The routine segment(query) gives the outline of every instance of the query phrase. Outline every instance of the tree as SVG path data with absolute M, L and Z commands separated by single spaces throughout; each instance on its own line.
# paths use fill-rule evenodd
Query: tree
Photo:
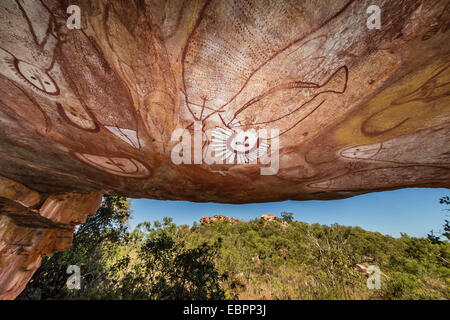
M 433 243 L 442 243 L 441 237 L 443 236 L 447 238 L 447 240 L 450 240 L 450 224 L 449 220 L 445 219 L 445 222 L 443 226 L 443 232 L 437 235 L 436 236 L 433 230 L 430 231 L 430 232 L 427 236 L 429 240 Z M 450 200 L 449 196 L 445 196 L 445 197 L 440 198 L 440 204 L 449 205 L 450 205 Z M 446 211 L 450 211 L 450 209 L 443 209 Z
M 288 222 L 288 223 L 293 221 L 293 213 L 289 212 L 283 212 L 281 213 L 282 219 L 283 221 Z
M 122 257 L 112 266 L 110 273 L 114 282 L 113 297 L 121 299 L 220 299 L 225 296 L 219 284 L 220 278 L 214 262 L 223 241 L 219 239 L 212 244 L 203 243 L 193 248 L 188 248 L 184 241 L 180 241 L 178 234 L 181 230 L 173 223 L 171 218 L 164 218 L 162 223 L 154 222 L 154 228 L 149 224 L 145 224 L 146 236 L 135 241 L 135 249 Z
M 85 223 L 77 227 L 75 231 L 72 246 L 68 251 L 56 253 L 52 256 L 43 258 L 41 267 L 35 273 L 23 292 L 19 295 L 18 299 L 58 299 L 82 297 L 87 298 L 99 298 L 102 294 L 102 290 L 105 286 L 105 266 L 102 262 L 103 250 L 110 243 L 117 243 L 127 235 L 127 225 L 130 215 L 130 203 L 127 198 L 116 196 L 105 196 L 100 207 L 94 216 L 88 217 Z M 69 265 L 76 265 L 80 267 L 81 275 L 81 290 L 69 290 L 65 284 L 69 276 L 66 271 Z
M 447 238 L 447 240 L 450 240 L 450 229 L 449 220 L 446 219 L 445 222 L 444 226 L 443 224 L 444 232 L 441 234 Z M 450 205 L 450 198 L 447 196 L 444 197 L 440 199 L 440 201 L 441 204 Z M 450 211 L 450 209 L 445 209 L 446 211 Z

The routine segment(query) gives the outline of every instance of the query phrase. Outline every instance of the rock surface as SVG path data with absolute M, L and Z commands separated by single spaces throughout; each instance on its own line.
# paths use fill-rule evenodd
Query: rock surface
M 212 223 L 216 221 L 220 221 L 229 222 L 230 224 L 234 224 L 240 221 L 240 220 L 233 217 L 229 217 L 219 214 L 212 217 L 208 217 L 204 216 L 202 218 L 201 216 L 200 223 L 204 224 L 208 224 Z
M 97 191 L 148 198 L 239 203 L 291 199 L 336 199 L 373 191 L 415 186 L 430 187 L 449 187 L 450 70 L 449 1 L 389 0 L 381 1 L 313 1 L 129 1 L 39 1 L 5 0 L 0 3 L 0 174 L 45 194 Z M 204 152 L 215 151 L 209 130 L 222 129 L 232 134 L 239 129 L 279 129 L 279 161 L 277 174 L 261 175 L 260 169 L 269 165 L 245 163 L 255 142 L 271 155 L 275 136 L 250 142 L 241 149 L 230 144 L 225 134 L 223 143 L 244 163 L 224 164 L 174 164 L 170 153 L 179 142 L 170 140 L 175 129 L 183 129 L 193 137 L 194 121 L 207 136 L 198 135 Z M 72 3 L 80 6 L 81 29 L 68 29 L 66 9 Z M 373 3 L 381 9 L 381 29 L 369 29 L 367 9 Z
M 41 202 L 42 196 L 24 186 L 2 177 L 2 187 L 0 187 L 0 299 L 11 299 L 16 297 L 25 287 L 30 278 L 40 265 L 42 255 L 50 255 L 56 251 L 65 251 L 71 246 L 75 225 L 84 222 L 88 215 L 94 215 L 101 203 L 101 194 L 97 192 L 86 194 L 78 194 L 72 193 L 56 196 L 51 196 Z M 17 200 L 12 199 L 12 196 L 17 196 Z
M 262 214 L 260 217 L 260 219 L 265 221 L 266 222 L 276 221 L 277 217 L 275 215 L 271 214 Z
M 450 6 L 448 0 L 339 0 L 333 1 L 257 0 L 180 0 L 110 1 L 2 0 L 0 4 L 0 156 L 1 252 L 0 297 L 13 297 L 40 263 L 40 255 L 68 247 L 74 224 L 79 223 L 98 205 L 98 196 L 105 193 L 147 198 L 235 203 L 287 200 L 336 199 L 376 191 L 407 187 L 450 187 L 450 35 L 449 31 Z M 380 28 L 369 28 L 373 20 L 370 5 L 378 5 L 381 16 Z M 73 28 L 74 11 L 67 12 L 68 5 L 79 5 L 81 29 Z M 253 130 L 268 130 L 268 136 L 257 134 Z

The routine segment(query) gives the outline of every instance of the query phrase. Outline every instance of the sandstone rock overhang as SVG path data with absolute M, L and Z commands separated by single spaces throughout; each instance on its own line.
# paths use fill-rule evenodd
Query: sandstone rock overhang
M 0 175 L 44 194 L 99 191 L 105 193 L 147 198 L 240 203 L 292 199 L 298 200 L 343 198 L 367 192 L 407 187 L 448 187 L 450 179 L 449 163 L 450 77 L 449 1 L 314 1 L 188 1 L 37 1 L 5 0 L 0 5 Z M 171 140 L 174 130 L 182 129 L 192 137 L 191 149 L 195 147 L 195 123 L 200 129 L 201 152 L 208 153 L 213 147 L 210 130 L 222 130 L 224 148 L 230 147 L 229 138 L 240 129 L 278 129 L 278 161 L 275 174 L 261 175 L 261 168 L 269 165 L 244 163 L 247 150 L 231 150 L 243 163 L 223 164 L 175 164 L 170 155 L 179 142 Z M 80 7 L 81 28 L 69 29 L 67 7 L 73 3 Z M 379 29 L 368 26 L 371 15 L 367 8 L 378 5 L 381 19 Z M 271 154 L 272 139 L 267 139 L 267 157 Z
M 368 192 L 408 187 L 450 187 L 450 43 L 449 30 L 450 6 L 448 1 L 390 0 L 283 1 L 181 0 L 110 1 L 2 0 L 0 4 L 0 298 L 15 298 L 40 264 L 41 256 L 69 248 L 74 227 L 99 207 L 102 193 L 161 199 L 239 203 L 283 200 L 336 199 Z

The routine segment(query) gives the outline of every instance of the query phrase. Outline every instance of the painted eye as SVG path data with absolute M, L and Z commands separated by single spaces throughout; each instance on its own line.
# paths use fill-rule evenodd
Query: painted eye
M 45 84 L 50 85 L 50 83 L 48 81 L 44 81 Z
M 36 77 L 32 76 L 31 75 L 31 79 L 36 80 Z

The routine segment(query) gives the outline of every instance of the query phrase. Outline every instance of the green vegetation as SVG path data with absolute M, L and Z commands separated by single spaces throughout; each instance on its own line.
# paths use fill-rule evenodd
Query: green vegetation
M 126 227 L 130 213 L 128 200 L 118 197 L 106 197 L 97 214 L 77 229 L 71 250 L 44 259 L 42 264 L 19 299 L 247 299 L 450 299 L 450 242 L 441 240 L 435 241 L 431 238 L 415 238 L 402 234 L 401 239 L 363 230 L 358 227 L 347 227 L 338 225 L 326 226 L 295 221 L 291 213 L 283 212 L 277 221 L 265 222 L 259 219 L 233 224 L 218 221 L 208 225 L 180 226 L 174 224 L 169 217 L 160 222 L 140 224 L 132 233 Z M 369 276 L 356 270 L 357 265 L 362 266 L 377 265 L 381 271 L 381 288 L 377 290 L 368 290 L 366 283 Z M 81 267 L 82 290 L 69 290 L 66 285 L 68 265 L 77 265 Z
M 442 243 L 441 237 L 444 237 L 448 240 L 446 241 L 450 240 L 450 224 L 449 220 L 445 219 L 445 222 L 443 226 L 443 230 L 439 235 L 435 235 L 433 229 L 428 235 L 428 239 L 434 243 L 438 243 L 436 244 Z M 450 198 L 447 196 L 440 198 L 440 204 L 450 205 Z M 450 211 L 450 209 L 445 209 L 445 211 Z

